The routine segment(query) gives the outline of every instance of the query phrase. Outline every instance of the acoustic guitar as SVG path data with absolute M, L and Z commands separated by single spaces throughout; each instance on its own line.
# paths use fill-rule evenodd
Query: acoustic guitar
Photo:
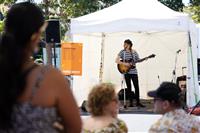
M 127 65 L 121 64 L 117 64 L 118 71 L 123 74 L 127 73 L 127 71 L 128 73 L 130 69 L 135 68 L 135 65 L 125 66 Z M 157 55 L 154 54 L 152 54 L 139 60 L 132 63 L 131 62 L 133 61 L 124 61 L 124 62 L 132 64 L 134 63 L 134 64 L 144 60 L 146 59 L 153 58 Z

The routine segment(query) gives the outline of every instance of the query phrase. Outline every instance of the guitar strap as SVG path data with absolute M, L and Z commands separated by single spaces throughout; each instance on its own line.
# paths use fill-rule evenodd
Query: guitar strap
M 125 51 L 126 53 L 125 49 L 124 51 L 123 54 L 124 52 L 123 58 L 123 62 L 125 62 L 125 54 L 126 56 Z
M 131 49 L 132 62 L 132 67 L 131 68 L 133 69 L 137 66 L 133 66 L 134 60 L 133 53 Z
M 134 59 L 132 50 L 131 50 L 132 62 L 133 63 L 134 63 Z

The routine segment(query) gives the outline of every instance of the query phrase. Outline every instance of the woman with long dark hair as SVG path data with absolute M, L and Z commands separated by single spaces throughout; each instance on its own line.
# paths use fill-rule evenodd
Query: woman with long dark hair
M 40 36 L 47 26 L 41 9 L 34 4 L 28 2 L 24 2 L 13 5 L 8 12 L 5 23 L 4 31 L 1 36 L 0 41 L 0 112 L 0 133 L 14 133 L 57 133 L 58 131 L 53 124 L 59 120 L 63 121 L 64 131 L 73 133 L 77 133 L 81 131 L 81 120 L 77 106 L 68 84 L 60 71 L 49 66 L 38 65 L 30 58 L 34 51 L 37 47 L 40 40 Z

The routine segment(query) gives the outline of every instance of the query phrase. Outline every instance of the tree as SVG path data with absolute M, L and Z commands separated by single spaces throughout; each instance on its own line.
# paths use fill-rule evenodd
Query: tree
M 178 11 L 182 11 L 184 6 L 184 3 L 183 5 L 182 0 L 157 0 L 159 1 L 165 5 L 173 10 Z
M 3 4 L 7 3 L 8 4 L 16 2 L 18 0 L 0 0 L 0 4 Z
M 101 9 L 108 7 L 120 1 L 122 0 L 119 0 L 81 0 L 43 0 L 43 3 L 39 6 L 45 11 L 46 19 L 55 18 L 56 18 L 60 19 L 61 25 L 61 35 L 63 39 L 65 33 L 69 30 L 70 19 L 76 17 L 77 17 L 94 12 Z
M 53 19 L 58 19 L 60 20 L 61 34 L 61 38 L 64 39 L 65 33 L 69 30 L 70 24 L 70 19 L 94 12 L 101 9 L 108 7 L 122 0 L 43 0 L 41 4 L 38 5 L 44 10 L 45 16 L 47 20 L 50 19 L 55 18 Z M 17 1 L 18 0 L 0 0 L 0 4 L 2 3 L 7 5 L 11 5 Z M 30 0 L 29 1 L 33 2 L 36 0 Z
M 191 18 L 197 23 L 200 23 L 200 0 L 190 0 L 190 5 L 189 6 L 184 8 L 184 11 L 190 14 Z
M 104 8 L 105 8 L 113 5 L 121 1 L 122 0 L 102 0 L 98 2 L 102 2 L 104 6 L 101 7 Z
M 8 9 L 8 6 L 15 1 L 11 0 L 0 0 L 0 34 L 3 30 L 4 22 L 3 20 L 6 13 Z
M 200 5 L 200 0 L 190 0 L 190 4 L 196 6 Z
M 3 21 L 0 21 L 0 34 L 3 30 L 3 25 L 4 25 Z
M 70 24 L 70 19 L 76 17 L 77 17 L 94 12 L 98 10 L 112 5 L 113 4 L 117 3 L 119 0 L 101 0 L 103 1 L 97 0 L 43 0 L 43 1 L 39 6 L 43 9 L 45 13 L 46 19 L 56 18 L 60 20 L 61 34 L 61 38 L 64 39 L 65 35 L 65 33 L 69 30 Z M 52 56 L 50 45 L 48 45 L 47 48 L 47 56 L 49 64 L 52 64 L 51 59 L 51 54 Z

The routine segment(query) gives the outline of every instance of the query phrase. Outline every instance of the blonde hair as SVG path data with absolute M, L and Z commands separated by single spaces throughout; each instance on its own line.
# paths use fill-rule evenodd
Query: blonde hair
M 101 83 L 99 84 L 94 86 L 90 92 L 88 96 L 88 104 L 87 104 L 89 112 L 94 116 L 98 116 L 103 115 L 104 111 L 103 113 L 104 110 L 103 110 L 105 106 L 109 104 L 113 99 L 114 96 L 116 95 L 115 90 L 115 86 L 113 84 L 109 83 Z

